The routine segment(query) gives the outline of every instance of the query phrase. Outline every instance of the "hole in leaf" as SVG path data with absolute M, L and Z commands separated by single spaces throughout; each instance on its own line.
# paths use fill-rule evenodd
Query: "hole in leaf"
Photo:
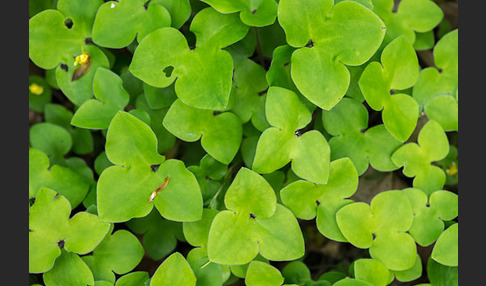
M 166 77 L 170 77 L 171 76 L 174 69 L 174 67 L 173 66 L 169 66 L 165 68 L 164 67 L 163 71 Z
M 62 249 L 63 248 L 65 243 L 64 240 L 59 240 L 61 241 L 57 241 L 59 242 L 57 243 L 60 249 L 61 248 Z
M 253 14 L 255 14 L 257 11 L 257 9 L 255 9 L 250 12 Z
M 66 18 L 64 21 L 65 26 L 69 29 L 71 29 L 73 25 L 73 22 L 71 18 Z
M 314 44 L 312 40 L 310 39 L 306 45 L 304 46 L 307 47 L 309 48 L 314 46 Z
M 85 44 L 88 45 L 92 45 L 95 43 L 93 42 L 91 37 L 87 37 L 86 39 L 85 37 Z
M 159 169 L 160 165 L 161 164 L 154 164 L 156 165 L 152 165 L 150 166 L 152 171 L 155 172 Z
M 250 213 L 250 217 L 253 219 L 257 218 L 256 217 L 253 213 Z
M 66 71 L 67 73 L 68 71 L 68 66 L 65 64 L 61 64 L 60 68 L 61 66 L 61 70 L 62 69 Z

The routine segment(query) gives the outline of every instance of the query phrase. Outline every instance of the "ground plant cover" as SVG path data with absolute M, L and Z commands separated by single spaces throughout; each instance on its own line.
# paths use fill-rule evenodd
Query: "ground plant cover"
M 29 0 L 29 286 L 240 286 L 383 286 L 387 285 L 458 286 L 458 46 L 457 1 L 446 0 Z

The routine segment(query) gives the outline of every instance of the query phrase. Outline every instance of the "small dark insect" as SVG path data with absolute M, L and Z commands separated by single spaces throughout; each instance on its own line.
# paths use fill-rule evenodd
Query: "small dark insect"
M 71 81 L 77 80 L 87 73 L 89 71 L 91 64 L 91 59 L 88 53 L 87 52 L 83 52 L 82 54 L 76 57 L 75 61 L 74 66 L 80 65 L 73 73 L 73 75 Z
M 169 176 L 167 176 L 162 184 L 158 187 L 157 187 L 155 191 L 153 191 L 148 201 L 149 202 L 153 201 L 153 200 L 157 194 L 165 188 L 168 184 L 169 180 Z

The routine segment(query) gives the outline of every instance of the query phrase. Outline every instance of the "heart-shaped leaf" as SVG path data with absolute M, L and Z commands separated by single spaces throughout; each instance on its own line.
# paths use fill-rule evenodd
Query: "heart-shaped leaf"
M 240 12 L 240 17 L 242 22 L 249 26 L 254 26 L 259 27 L 266 26 L 270 25 L 276 21 L 277 13 L 278 1 L 272 0 L 260 0 L 256 1 L 248 0 L 240 0 L 236 1 L 228 0 L 201 0 L 210 5 L 219 12 L 224 14 L 229 13 Z
M 196 286 L 196 278 L 190 266 L 184 257 L 179 252 L 175 252 L 167 258 L 164 261 L 157 269 L 151 279 L 150 286 L 170 286 L 174 285 L 187 286 Z
M 72 145 L 72 141 L 71 134 L 64 128 L 54 124 L 46 122 L 43 122 L 32 125 L 29 130 L 29 136 L 30 146 L 43 152 L 48 156 L 49 160 L 56 164 L 64 164 L 64 157 L 71 149 Z
M 366 281 L 373 285 L 378 286 L 385 286 L 389 284 L 388 281 L 391 274 L 387 267 L 381 262 L 377 260 L 373 259 L 359 259 L 354 262 L 354 272 L 355 278 L 361 280 Z
M 145 282 L 150 281 L 150 279 L 148 273 L 143 271 L 134 271 L 136 272 L 131 272 L 118 278 L 115 284 L 115 286 L 127 286 L 140 285 L 144 285 Z
M 283 167 L 291 161 L 291 168 L 297 176 L 315 183 L 325 184 L 328 180 L 329 172 L 330 148 L 324 136 L 318 131 L 314 130 L 301 134 L 300 129 L 304 128 L 311 120 L 311 114 L 295 93 L 289 90 L 278 87 L 270 87 L 267 94 L 266 107 L 266 114 L 267 120 L 272 126 L 264 131 L 259 138 L 253 163 L 252 169 L 257 172 L 264 174 L 273 172 Z
M 155 31 L 142 40 L 135 51 L 129 70 L 134 75 L 150 85 L 157 87 L 167 87 L 177 79 L 175 83 L 175 90 L 179 99 L 185 103 L 196 108 L 219 110 L 225 110 L 229 102 L 233 72 L 233 63 L 229 53 L 220 49 L 241 40 L 248 33 L 248 28 L 233 14 L 223 15 L 211 8 L 207 8 L 200 11 L 194 18 L 189 29 L 196 35 L 196 48 L 190 49 L 186 40 L 182 33 L 173 28 L 162 28 Z M 219 82 L 215 86 L 213 82 Z
M 413 96 L 417 101 L 429 119 L 433 119 L 439 123 L 445 131 L 458 131 L 458 100 L 457 96 L 458 84 L 458 30 L 455 29 L 442 37 L 437 43 L 433 50 L 434 60 L 436 67 L 428 67 L 421 71 L 417 82 L 413 89 Z
M 384 125 L 390 133 L 394 137 L 403 142 L 410 137 L 416 126 L 418 118 L 419 110 L 417 102 L 411 97 L 403 93 L 399 93 L 395 94 L 393 90 L 402 90 L 413 86 L 418 79 L 419 71 L 418 59 L 414 49 L 409 41 L 403 36 L 397 38 L 385 47 L 381 56 L 381 63 L 377 62 L 372 62 L 367 65 L 360 78 L 359 85 L 365 99 L 372 109 L 379 111 L 382 110 L 382 117 Z
M 318 230 L 326 237 L 333 240 L 346 242 L 347 240 L 341 233 L 336 222 L 335 217 L 338 210 L 345 205 L 352 203 L 352 200 L 346 199 L 352 196 L 356 191 L 358 184 L 358 175 L 354 166 L 349 158 L 342 158 L 330 163 L 330 174 L 327 184 L 315 184 L 301 180 L 292 183 L 288 185 L 279 192 L 283 203 L 286 206 L 295 214 L 297 218 L 309 220 L 317 217 L 316 221 Z
M 225 195 L 225 204 L 228 210 L 222 211 L 215 216 L 210 228 L 208 240 L 208 256 L 211 261 L 220 264 L 246 264 L 253 260 L 259 252 L 264 258 L 271 260 L 292 260 L 301 257 L 304 253 L 304 241 L 297 221 L 292 212 L 276 202 L 275 194 L 271 187 L 265 179 L 256 173 L 246 168 L 241 168 Z
M 359 248 L 368 248 L 372 258 L 384 263 L 389 270 L 405 270 L 410 268 L 414 265 L 416 257 L 416 247 L 414 239 L 407 233 L 413 222 L 413 212 L 411 204 L 404 192 L 400 191 L 385 191 L 375 196 L 372 200 L 370 205 L 360 202 L 349 204 L 339 209 L 336 215 L 336 220 L 340 230 L 344 236 L 350 243 Z
M 346 65 L 354 66 L 363 64 L 375 53 L 382 41 L 386 31 L 385 25 L 379 17 L 370 10 L 360 4 L 350 1 L 344 1 L 336 4 L 331 0 L 316 0 L 303 2 L 295 0 L 281 0 L 278 6 L 278 21 L 285 31 L 288 43 L 293 47 L 299 48 L 292 54 L 291 67 L 291 76 L 300 92 L 311 102 L 323 109 L 330 110 L 345 94 L 349 85 L 350 75 Z
M 410 188 L 403 190 L 410 199 L 414 213 L 414 221 L 408 233 L 410 233 L 418 244 L 425 247 L 436 241 L 444 229 L 444 221 L 449 221 L 457 217 L 458 213 L 458 196 L 452 192 L 441 190 L 433 192 L 428 199 L 426 193 L 418 189 Z
M 322 119 L 323 125 L 326 131 L 333 136 L 329 141 L 331 151 L 331 160 L 335 160 L 340 158 L 349 157 L 357 169 L 358 175 L 362 175 L 368 168 L 370 164 L 374 169 L 385 172 L 399 169 L 391 160 L 392 154 L 403 144 L 391 135 L 382 124 L 376 125 L 368 129 L 368 112 L 365 106 L 355 99 L 349 98 L 343 98 L 331 111 L 322 111 Z
M 166 8 L 155 1 L 137 0 L 121 0 L 119 1 L 108 1 L 99 7 L 93 26 L 93 42 L 101 46 L 111 48 L 122 48 L 127 46 L 136 38 L 138 42 L 151 32 L 162 27 L 169 27 L 171 23 L 171 17 Z
M 41 188 L 37 194 L 35 202 L 30 208 L 29 215 L 29 273 L 40 273 L 45 272 L 52 268 L 57 257 L 61 256 L 61 249 L 80 254 L 85 254 L 90 252 L 97 246 L 104 237 L 110 228 L 110 224 L 101 222 L 97 216 L 86 212 L 79 212 L 70 218 L 71 206 L 68 200 L 63 196 L 48 188 Z
M 428 195 L 437 190 L 442 189 L 446 179 L 444 171 L 440 168 L 430 164 L 433 162 L 438 161 L 446 157 L 449 151 L 449 145 L 447 137 L 441 126 L 435 120 L 429 120 L 422 128 L 418 136 L 418 144 L 413 142 L 405 144 L 395 151 L 392 156 L 392 161 L 398 166 L 403 168 L 403 174 L 408 177 L 414 177 L 413 183 L 413 187 L 422 190 Z
M 107 129 L 113 117 L 118 111 L 123 110 L 129 101 L 129 95 L 122 86 L 122 80 L 113 72 L 108 69 L 100 67 L 97 70 L 94 76 L 93 83 L 93 91 L 96 98 L 88 100 L 81 105 L 76 111 L 71 121 L 72 125 L 84 128 L 97 129 Z
M 56 260 L 53 268 L 47 272 L 43 273 L 43 279 L 46 286 L 65 285 L 81 286 L 90 285 L 94 285 L 94 279 L 93 275 L 91 271 L 84 261 L 74 252 L 67 252 L 63 249 L 60 256 Z
M 107 235 L 93 251 L 91 255 L 81 257 L 90 268 L 93 273 L 95 280 L 109 281 L 113 283 L 115 282 L 115 274 L 122 275 L 131 271 L 139 264 L 144 254 L 144 249 L 136 236 L 130 232 L 122 229 Z
M 35 198 L 39 190 L 43 187 L 49 188 L 58 192 L 69 200 L 70 204 L 73 208 L 77 207 L 84 199 L 90 187 L 89 182 L 84 178 L 68 168 L 57 165 L 51 165 L 50 161 L 46 154 L 39 150 L 34 148 L 29 148 L 29 199 Z
M 122 222 L 137 217 L 143 217 L 149 214 L 154 205 L 165 219 L 180 221 L 190 221 L 200 219 L 202 212 L 202 198 L 196 178 L 185 167 L 183 161 L 173 160 L 164 161 L 164 157 L 157 152 L 157 140 L 150 127 L 140 120 L 126 112 L 120 111 L 115 115 L 108 128 L 105 148 L 108 159 L 115 165 L 104 170 L 98 181 L 98 211 L 101 219 L 105 221 Z M 119 198 L 125 198 L 122 202 Z
M 430 257 L 440 264 L 452 267 L 458 266 L 458 223 L 454 223 L 442 233 L 435 244 Z
M 169 109 L 163 121 L 163 125 L 167 130 L 180 139 L 189 142 L 195 142 L 201 138 L 201 144 L 205 151 L 214 158 L 224 164 L 228 164 L 232 161 L 240 146 L 242 135 L 241 122 L 237 115 L 230 112 L 226 112 L 215 115 L 212 111 L 195 108 L 185 104 L 178 98 Z

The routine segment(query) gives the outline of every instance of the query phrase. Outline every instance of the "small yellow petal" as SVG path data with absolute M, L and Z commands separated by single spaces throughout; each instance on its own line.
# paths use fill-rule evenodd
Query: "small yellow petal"
M 29 86 L 29 91 L 33 94 L 37 95 L 41 95 L 43 93 L 44 89 L 43 87 L 35 83 L 34 83 Z

